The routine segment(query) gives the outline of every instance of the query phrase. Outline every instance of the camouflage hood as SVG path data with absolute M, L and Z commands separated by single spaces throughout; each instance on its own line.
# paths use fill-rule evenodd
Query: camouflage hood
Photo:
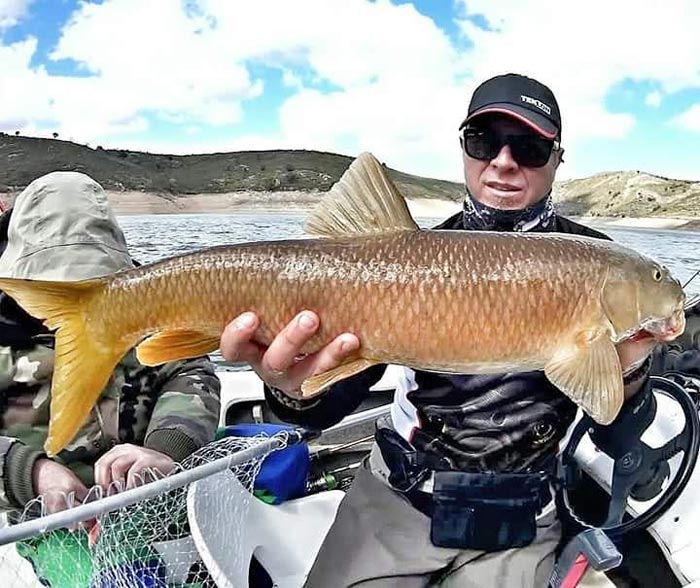
M 86 175 L 74 172 L 53 172 L 35 180 L 16 199 L 9 222 L 7 247 L 0 258 L 0 276 L 48 280 L 69 281 L 93 278 L 125 269 L 133 266 L 128 252 L 124 235 L 118 225 L 102 187 Z

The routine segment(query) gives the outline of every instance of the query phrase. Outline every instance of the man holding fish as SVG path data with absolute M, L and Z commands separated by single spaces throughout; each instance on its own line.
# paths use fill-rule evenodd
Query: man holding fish
M 548 483 L 557 446 L 577 413 L 574 400 L 601 424 L 600 439 L 628 434 L 619 427 L 649 407 L 650 354 L 658 341 L 671 340 L 683 330 L 682 295 L 679 285 L 668 277 L 665 268 L 653 266 L 641 280 L 650 284 L 668 283 L 659 298 L 668 297 L 670 306 L 664 320 L 640 330 L 633 319 L 620 319 L 621 307 L 640 303 L 637 294 L 609 281 L 602 295 L 615 324 L 614 348 L 591 321 L 577 332 L 578 343 L 561 355 L 573 356 L 579 348 L 600 346 L 593 360 L 580 353 L 576 364 L 592 371 L 586 378 L 564 365 L 533 365 L 529 371 L 507 359 L 499 370 L 472 363 L 474 375 L 462 375 L 450 369 L 426 370 L 403 368 L 389 421 L 378 423 L 375 447 L 342 504 L 305 585 L 310 588 L 358 586 L 388 587 L 449 586 L 547 586 L 561 532 Z M 506 232 L 526 234 L 565 233 L 608 241 L 607 236 L 555 214 L 551 193 L 555 173 L 563 158 L 561 118 L 555 96 L 545 85 L 524 76 L 510 74 L 486 80 L 473 94 L 467 116 L 459 127 L 467 192 L 463 211 L 440 224 L 439 230 Z M 325 393 L 307 398 L 308 381 L 342 368 L 366 343 L 354 332 L 344 332 L 310 354 L 308 344 L 323 326 L 327 316 L 311 307 L 295 316 L 272 340 L 259 337 L 263 319 L 253 311 L 242 314 L 228 325 L 221 339 L 221 351 L 227 359 L 247 361 L 268 385 L 266 396 L 273 409 L 285 420 L 319 428 L 330 426 L 355 409 L 382 375 L 385 365 L 374 365 L 352 377 L 335 382 Z M 488 346 L 499 347 L 495 338 L 523 337 L 521 341 L 557 335 L 528 321 L 523 299 L 540 296 L 541 322 L 546 323 L 564 311 L 535 280 L 528 281 L 526 257 L 498 258 L 501 251 L 496 243 L 488 251 L 496 276 L 466 299 L 455 296 L 454 311 L 483 317 L 482 332 L 474 343 L 488 356 Z M 609 387 L 596 399 L 590 383 L 603 378 L 611 365 L 624 375 L 619 389 Z M 570 243 L 550 251 L 552 280 L 560 280 L 557 257 Z M 495 290 L 519 272 L 524 273 L 504 297 Z M 584 272 L 588 261 L 583 254 L 567 261 Z M 431 324 L 433 331 L 449 330 L 452 325 L 442 321 Z M 583 295 L 571 283 L 569 298 Z M 570 386 L 580 376 L 585 386 Z M 693 363 L 700 365 L 696 350 Z
M 152 366 L 207 354 L 220 347 L 226 359 L 247 361 L 272 387 L 269 399 L 282 418 L 322 428 L 338 421 L 361 401 L 388 363 L 405 366 L 389 421 L 378 423 L 376 446 L 343 503 L 308 580 L 308 586 L 422 586 L 437 582 L 463 586 L 546 585 L 560 533 L 549 485 L 554 454 L 579 405 L 598 425 L 618 424 L 648 408 L 648 357 L 656 341 L 671 341 L 685 330 L 684 294 L 679 284 L 661 264 L 554 213 L 549 192 L 562 156 L 560 112 L 550 89 L 535 80 L 512 74 L 484 82 L 474 94 L 460 132 L 468 194 L 463 211 L 434 230 L 420 230 L 384 167 L 369 153 L 360 154 L 313 212 L 307 224 L 308 239 L 239 244 L 212 248 L 101 277 L 72 282 L 34 280 L 0 271 L 0 288 L 55 333 L 56 349 L 51 388 L 50 420 L 44 448 L 49 458 L 66 449 L 86 422 L 119 361 L 135 346 L 139 363 Z

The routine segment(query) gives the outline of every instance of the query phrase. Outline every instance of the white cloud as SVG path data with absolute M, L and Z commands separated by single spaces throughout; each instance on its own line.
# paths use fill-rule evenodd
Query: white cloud
M 178 115 L 200 123 L 217 125 L 235 123 L 241 119 L 240 101 L 262 93 L 262 84 L 251 80 L 247 70 L 238 57 L 218 48 L 209 23 L 201 16 L 187 14 L 170 0 L 155 0 L 145 3 L 138 0 L 109 0 L 102 5 L 84 4 L 64 30 L 53 57 L 74 59 L 95 77 L 85 79 L 92 92 L 73 94 L 68 101 L 61 100 L 66 94 L 59 94 L 56 108 L 62 112 L 62 120 L 72 119 L 73 124 L 81 124 L 81 113 L 95 111 L 97 121 L 87 121 L 90 125 L 100 121 L 111 123 L 135 112 L 156 112 L 166 115 Z M 114 30 L 128 31 L 128 39 L 105 42 Z
M 249 138 L 250 142 L 352 152 L 359 148 L 381 151 L 388 164 L 419 173 L 459 176 L 459 159 L 455 131 L 467 95 L 456 79 L 459 56 L 444 32 L 410 5 L 394 6 L 387 0 L 362 0 L 287 2 L 263 0 L 243 5 L 222 0 L 207 0 L 182 6 L 169 0 L 106 0 L 101 4 L 83 3 L 64 28 L 52 58 L 75 60 L 88 77 L 63 78 L 30 69 L 31 46 L 13 46 L 15 67 L 9 72 L 8 83 L 21 82 L 43 101 L 30 107 L 0 94 L 0 113 L 20 112 L 28 116 L 23 130 L 47 125 L 63 135 L 103 143 L 138 127 L 124 124 L 150 112 L 185 125 L 231 124 L 242 120 L 242 102 L 264 92 L 263 82 L 252 78 L 248 67 L 258 63 L 281 70 L 284 83 L 297 92 L 279 111 L 280 136 Z M 307 85 L 337 88 L 327 96 L 310 89 Z M 128 31 L 127 35 L 115 35 L 114 30 Z M 231 136 L 231 145 L 240 141 Z
M 696 103 L 674 119 L 672 122 L 675 126 L 684 130 L 696 133 L 700 133 L 700 103 Z
M 41 121 L 52 121 L 50 97 L 45 91 L 49 76 L 42 67 L 35 70 L 30 69 L 30 61 L 36 49 L 37 43 L 36 39 L 30 38 L 7 46 L 0 45 L 0 64 L 2 64 L 2 76 L 3 82 L 0 88 L 0 130 L 8 131 L 23 130 L 35 126 Z
M 13 26 L 19 22 L 26 14 L 30 5 L 35 0 L 0 0 L 0 31 L 6 28 Z
M 559 100 L 564 121 L 564 141 L 569 144 L 590 138 L 619 138 L 630 132 L 636 122 L 632 114 L 613 114 L 606 110 L 605 99 L 612 87 L 626 80 L 637 81 L 652 80 L 665 95 L 688 87 L 700 87 L 700 37 L 696 33 L 700 17 L 700 4 L 692 0 L 670 0 L 661 6 L 653 2 L 593 0 L 578 3 L 543 0 L 535 5 L 514 0 L 459 0 L 465 12 L 484 15 L 495 31 L 480 30 L 469 20 L 460 21 L 464 33 L 475 45 L 465 58 L 472 65 L 475 78 L 480 79 L 505 71 L 518 71 L 541 79 L 553 89 Z
M 451 41 L 444 31 L 409 4 L 394 5 L 388 0 L 257 0 L 248 4 L 223 0 L 149 0 L 105 0 L 99 4 L 82 3 L 65 27 L 51 57 L 78 62 L 86 77 L 72 78 L 51 75 L 30 65 L 37 43 L 32 38 L 0 48 L 3 82 L 0 88 L 0 125 L 40 133 L 58 132 L 98 144 L 174 152 L 287 147 L 330 150 L 350 154 L 369 149 L 393 167 L 418 174 L 457 179 L 462 175 L 456 131 L 476 82 L 505 71 L 520 71 L 548 83 L 558 96 L 564 119 L 564 143 L 572 155 L 562 173 L 577 176 L 574 145 L 593 138 L 625 138 L 637 123 L 634 114 L 608 111 L 604 102 L 612 87 L 627 80 L 653 81 L 658 89 L 645 98 L 653 106 L 663 95 L 700 84 L 700 38 L 695 32 L 700 21 L 700 5 L 691 0 L 670 0 L 658 11 L 651 2 L 644 10 L 634 1 L 591 0 L 577 5 L 551 0 L 523 3 L 518 0 L 457 0 L 463 17 L 456 21 L 468 43 Z M 278 111 L 279 133 L 264 136 L 242 135 L 211 141 L 206 136 L 207 125 L 232 125 L 242 120 L 245 100 L 253 100 L 267 89 L 254 75 L 256 65 L 280 69 L 284 86 L 293 92 Z M 138 135 L 153 117 L 181 128 L 183 140 L 154 143 Z M 482 14 L 494 30 L 484 31 L 463 16 Z M 3 6 L 27 4 L 0 0 L 0 22 Z
M 300 76 L 288 69 L 284 69 L 283 72 L 282 81 L 285 86 L 296 89 L 303 89 L 303 82 Z
M 657 107 L 661 105 L 662 99 L 662 94 L 657 91 L 651 91 L 645 98 L 645 104 L 652 107 Z

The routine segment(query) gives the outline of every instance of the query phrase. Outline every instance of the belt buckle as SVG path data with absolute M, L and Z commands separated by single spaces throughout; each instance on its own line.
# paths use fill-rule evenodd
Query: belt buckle
M 428 468 L 424 468 L 419 471 L 417 475 L 410 480 L 410 484 L 405 488 L 401 488 L 395 487 L 398 491 L 404 494 L 408 494 L 412 492 L 431 475 L 432 471 Z

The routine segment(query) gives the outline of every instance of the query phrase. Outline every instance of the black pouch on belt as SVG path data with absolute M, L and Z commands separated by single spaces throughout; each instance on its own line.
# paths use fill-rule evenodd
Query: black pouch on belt
M 536 535 L 536 515 L 551 498 L 547 476 L 543 473 L 509 474 L 489 474 L 448 471 L 441 471 L 434 474 L 433 500 L 433 512 L 431 522 L 431 542 L 438 547 L 495 551 L 525 546 L 531 543 Z

